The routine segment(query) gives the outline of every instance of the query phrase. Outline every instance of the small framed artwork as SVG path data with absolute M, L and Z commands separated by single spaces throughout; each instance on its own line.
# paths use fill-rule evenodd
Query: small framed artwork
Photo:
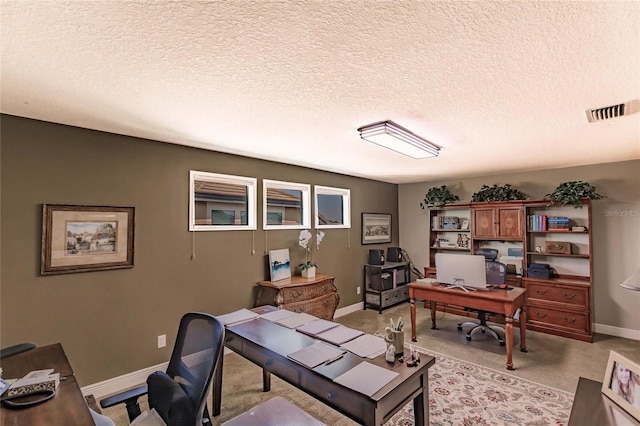
M 640 400 L 637 395 L 640 395 L 640 364 L 636 363 L 625 357 L 611 350 L 602 387 L 602 393 L 608 397 L 626 412 L 640 422 Z
M 77 205 L 43 204 L 43 214 L 41 256 L 41 275 L 85 272 L 126 268 L 133 268 L 134 250 L 134 230 L 135 212 L 133 207 L 91 206 Z
M 390 214 L 362 213 L 362 224 L 361 243 L 362 245 L 371 244 L 390 243 L 392 240 L 392 229 L 391 227 L 392 215 Z
M 277 281 L 289 278 L 291 277 L 291 269 L 290 262 L 289 249 L 280 249 L 276 250 L 269 250 L 269 261 L 271 281 Z
M 469 230 L 470 223 L 469 219 L 464 219 L 462 222 L 461 226 L 461 230 Z

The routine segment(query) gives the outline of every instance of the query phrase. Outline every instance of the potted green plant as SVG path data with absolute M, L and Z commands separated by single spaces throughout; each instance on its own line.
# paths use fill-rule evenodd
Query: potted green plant
M 545 195 L 545 199 L 550 201 L 549 205 L 558 205 L 563 206 L 571 203 L 575 208 L 583 208 L 582 199 L 596 200 L 605 198 L 607 197 L 597 193 L 595 186 L 583 181 L 568 181 L 559 184 L 553 192 Z
M 300 267 L 302 276 L 309 278 L 315 277 L 316 267 L 317 265 L 312 261 L 313 243 L 315 237 L 316 249 L 317 251 L 325 234 L 323 231 L 317 231 L 315 236 L 308 230 L 302 230 L 299 235 L 299 245 L 305 250 L 305 262 L 298 265 Z
M 480 190 L 472 195 L 472 202 L 494 202 L 518 200 L 523 200 L 527 199 L 527 195 L 515 188 L 512 188 L 510 184 L 506 184 L 501 186 L 495 184 L 491 187 L 483 185 Z
M 424 201 L 420 203 L 421 208 L 424 209 L 427 207 L 440 207 L 446 204 L 453 203 L 461 199 L 457 196 L 450 192 L 446 185 L 443 185 L 439 187 L 433 187 L 428 190 L 425 196 Z

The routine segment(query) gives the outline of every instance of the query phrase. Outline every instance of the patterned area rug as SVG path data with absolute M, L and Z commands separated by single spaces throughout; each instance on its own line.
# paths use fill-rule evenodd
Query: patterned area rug
M 495 425 L 567 425 L 573 401 L 573 394 L 534 383 L 521 378 L 414 346 L 420 352 L 436 357 L 436 363 L 429 370 L 429 408 L 431 426 L 460 425 L 466 426 Z M 402 426 L 413 425 L 413 404 L 408 404 L 385 425 Z

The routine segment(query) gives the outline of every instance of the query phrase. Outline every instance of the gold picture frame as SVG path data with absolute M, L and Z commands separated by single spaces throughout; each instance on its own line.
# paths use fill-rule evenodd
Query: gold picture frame
M 41 274 L 45 275 L 109 270 L 133 267 L 134 251 L 134 231 L 135 211 L 134 207 L 94 206 L 81 205 L 43 204 L 42 240 L 41 249 Z
M 640 365 L 612 350 L 609 356 L 605 375 L 602 386 L 602 393 L 614 402 L 626 412 L 640 422 Z

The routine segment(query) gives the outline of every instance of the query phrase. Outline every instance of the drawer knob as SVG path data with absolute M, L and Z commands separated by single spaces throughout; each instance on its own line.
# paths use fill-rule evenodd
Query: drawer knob
M 266 366 L 271 366 L 273 362 L 273 360 L 271 359 L 267 359 L 264 364 Z
M 334 395 L 330 392 L 328 393 L 327 394 L 327 398 L 328 400 L 332 400 Z
M 565 293 L 565 297 L 566 299 L 570 299 L 570 300 L 575 298 L 576 296 L 576 294 L 569 294 Z
M 328 289 L 327 285 L 323 285 L 321 289 L 323 292 L 326 292 Z
M 544 318 L 548 315 L 546 313 L 542 313 L 542 315 L 540 312 L 536 311 L 536 316 L 539 318 Z
M 329 306 L 330 302 L 331 301 L 326 300 L 323 302 L 323 306 L 325 307 Z
M 569 319 L 569 318 L 565 316 L 565 318 L 564 318 L 566 322 L 572 324 L 576 322 L 576 318 Z
M 543 295 L 547 293 L 549 291 L 545 290 L 542 290 L 536 289 L 536 293 L 539 295 Z

